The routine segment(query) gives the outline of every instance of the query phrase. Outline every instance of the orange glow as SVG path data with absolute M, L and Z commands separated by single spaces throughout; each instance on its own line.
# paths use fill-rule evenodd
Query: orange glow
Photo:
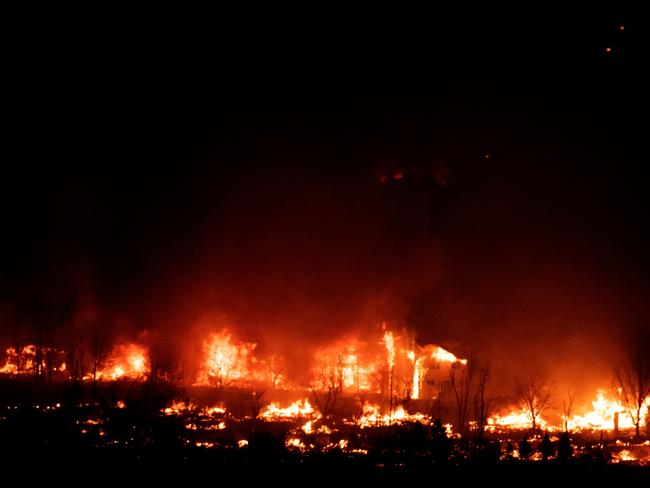
M 615 430 L 616 417 L 619 430 L 634 429 L 634 422 L 622 403 L 616 399 L 616 394 L 607 389 L 603 388 L 597 391 L 595 399 L 591 403 L 591 408 L 582 414 L 575 414 L 568 419 L 568 429 L 578 431 Z M 500 427 L 518 429 L 527 429 L 531 427 L 532 420 L 526 410 L 514 409 L 503 415 L 494 415 L 488 419 L 487 430 L 495 430 Z M 536 422 L 539 429 L 553 431 L 559 431 L 564 429 L 562 423 L 552 424 L 545 419 L 538 417 Z M 646 425 L 650 403 L 650 397 L 644 403 L 641 416 L 641 425 Z
M 227 413 L 227 409 L 221 404 L 215 405 L 210 407 L 206 406 L 201 407 L 191 403 L 175 400 L 172 404 L 161 411 L 164 415 L 181 415 L 185 413 L 190 412 L 200 415 L 200 416 L 213 418 L 215 417 L 219 418 Z
M 441 347 L 437 346 L 431 354 L 431 358 L 432 358 L 439 362 L 445 362 L 452 363 L 459 362 L 464 365 L 468 364 L 466 359 L 460 359 L 450 352 L 445 350 Z
M 376 339 L 363 342 L 353 338 L 342 339 L 330 346 L 316 349 L 312 366 L 310 385 L 312 389 L 320 391 L 325 390 L 359 394 L 366 392 L 395 397 L 407 395 L 412 399 L 431 399 L 436 395 L 443 382 L 447 380 L 451 368 L 467 365 L 467 360 L 461 359 L 439 346 L 431 344 L 420 346 L 415 342 L 412 334 L 405 330 L 399 333 L 389 329 L 384 322 L 382 335 Z
M 528 412 L 523 409 L 514 409 L 504 415 L 495 415 L 489 418 L 488 417 L 486 429 L 493 431 L 499 427 L 503 427 L 513 429 L 527 429 L 531 428 L 532 420 Z M 537 417 L 536 421 L 537 427 L 543 430 L 547 430 L 549 426 L 548 422 L 541 417 Z
M 6 358 L 5 365 L 0 369 L 0 373 L 9 374 L 17 374 L 18 370 L 17 363 L 17 356 L 15 348 L 11 347 L 6 350 Z
M 354 339 L 340 340 L 334 344 L 320 348 L 315 351 L 310 378 L 310 388 L 317 390 L 338 387 L 345 392 L 352 392 L 371 391 L 375 389 L 373 378 L 378 367 L 377 360 L 367 349 L 363 343 Z
M 278 402 L 273 402 L 266 406 L 260 414 L 261 418 L 268 421 L 285 420 L 308 417 L 317 419 L 321 417 L 321 414 L 312 407 L 308 399 L 301 400 L 297 400 L 283 409 Z
M 166 415 L 176 415 L 189 409 L 190 409 L 191 404 L 187 404 L 181 401 L 174 401 L 170 406 L 163 409 L 163 413 Z
M 219 332 L 212 333 L 203 344 L 203 358 L 195 386 L 215 386 L 219 388 L 230 386 L 250 386 L 254 384 L 261 384 L 277 388 L 287 388 L 285 377 L 280 368 L 283 363 L 282 358 L 277 356 L 272 356 L 265 361 L 255 357 L 254 352 L 257 344 L 240 341 L 227 329 L 223 329 Z
M 592 409 L 583 415 L 576 415 L 571 418 L 568 423 L 570 429 L 581 430 L 613 430 L 615 427 L 615 417 L 618 417 L 618 429 L 630 429 L 634 428 L 634 423 L 631 417 L 619 400 L 615 399 L 615 395 L 609 392 L 605 389 L 599 389 L 596 394 L 596 398 L 592 402 Z M 650 405 L 650 396 L 644 403 L 641 416 L 641 425 L 645 425 L 647 418 L 647 412 Z
M 48 364 L 44 358 L 47 356 L 56 358 L 49 365 L 54 372 L 64 372 L 66 368 L 66 364 L 61 359 L 64 353 L 55 349 L 46 347 L 42 347 L 40 352 L 42 358 L 39 366 L 36 359 L 37 353 L 37 346 L 33 344 L 23 346 L 17 354 L 15 347 L 10 347 L 6 349 L 6 353 L 5 364 L 0 367 L 0 374 L 4 374 L 17 375 L 42 373 L 47 369 Z
M 422 357 L 416 358 L 414 351 L 408 351 L 408 357 L 411 362 L 413 366 L 412 391 L 411 389 L 411 399 L 420 399 L 420 381 L 421 383 L 420 371 L 422 363 L 427 357 Z
M 145 380 L 150 371 L 149 361 L 147 352 L 145 348 L 135 343 L 115 346 L 108 357 L 103 368 L 99 369 L 96 376 L 98 380 L 117 380 L 122 379 L 141 380 Z M 86 376 L 86 379 L 91 378 L 91 376 Z
M 383 338 L 383 342 L 385 346 L 386 350 L 387 358 L 387 363 L 390 370 L 394 369 L 395 363 L 395 346 L 393 332 L 391 331 L 385 331 Z
M 403 406 L 399 405 L 394 411 L 381 414 L 381 409 L 379 405 L 375 404 L 367 404 L 363 406 L 363 414 L 356 423 L 362 428 L 381 426 L 385 426 L 410 422 L 430 423 L 430 417 L 421 413 L 410 414 L 405 411 Z
M 228 330 L 225 329 L 218 333 L 212 333 L 204 345 L 204 355 L 205 359 L 197 380 L 196 385 L 209 385 L 221 387 L 250 377 L 253 358 L 253 351 L 257 344 L 236 341 Z
M 625 449 L 624 449 L 619 452 L 612 455 L 613 459 L 612 461 L 615 463 L 626 462 L 633 462 L 637 460 L 636 456 L 629 450 Z

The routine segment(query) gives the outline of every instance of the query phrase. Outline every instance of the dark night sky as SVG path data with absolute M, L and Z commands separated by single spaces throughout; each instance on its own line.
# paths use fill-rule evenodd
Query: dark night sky
M 83 28 L 34 24 L 16 26 L 3 44 L 3 116 L 0 265 L 0 301 L 5 323 L 23 316 L 37 296 L 54 301 L 91 295 L 108 323 L 118 317 L 146 329 L 184 326 L 206 311 L 225 312 L 256 338 L 275 331 L 290 331 L 293 337 L 330 337 L 342 330 L 385 317 L 407 322 L 429 341 L 532 343 L 545 353 L 560 339 L 574 351 L 584 346 L 578 336 L 606 342 L 607 333 L 640 320 L 649 288 L 647 192 L 648 77 L 650 65 L 649 18 L 637 12 L 548 10 L 544 11 L 493 10 L 425 11 L 406 17 L 292 17 L 223 13 L 203 20 L 95 25 L 88 23 Z

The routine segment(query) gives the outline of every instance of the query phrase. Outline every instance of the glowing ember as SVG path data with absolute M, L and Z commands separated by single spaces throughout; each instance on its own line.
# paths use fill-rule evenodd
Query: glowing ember
M 617 453 L 613 453 L 612 456 L 612 462 L 616 463 L 623 462 L 632 462 L 637 460 L 636 456 L 634 456 L 632 452 L 628 450 L 624 449 Z
M 286 444 L 287 448 L 291 448 L 301 450 L 301 451 L 306 450 L 306 446 L 300 438 L 289 438 L 285 441 L 285 446 Z
M 307 422 L 302 426 L 302 430 L 307 434 L 311 434 L 313 432 L 313 428 L 312 426 L 313 420 L 312 422 L 311 420 Z
M 181 401 L 174 401 L 170 406 L 163 409 L 163 413 L 166 415 L 178 415 L 195 407 L 191 404 L 187 404 Z

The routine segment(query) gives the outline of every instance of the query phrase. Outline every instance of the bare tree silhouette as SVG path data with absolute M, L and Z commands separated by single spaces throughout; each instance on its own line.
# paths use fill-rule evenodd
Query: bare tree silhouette
M 459 368 L 452 367 L 449 372 L 449 379 L 454 397 L 456 410 L 457 430 L 464 436 L 467 432 L 468 423 L 470 416 L 470 410 L 476 373 L 476 359 L 475 354 L 471 354 L 465 367 Z
M 252 419 L 257 419 L 259 416 L 264 404 L 263 399 L 265 394 L 265 390 L 252 390 L 245 395 L 243 403 L 248 415 L 250 415 Z
M 633 341 L 628 348 L 628 352 L 614 370 L 614 381 L 620 399 L 634 424 L 636 437 L 640 437 L 640 426 L 643 419 L 643 409 L 647 407 L 646 402 L 650 395 L 650 356 L 648 352 L 649 337 L 643 337 Z
M 343 362 L 340 354 L 333 363 L 326 363 L 322 365 L 319 375 L 312 390 L 314 400 L 322 415 L 326 417 L 332 414 L 335 406 L 342 391 L 343 385 Z
M 540 374 L 530 372 L 524 376 L 515 378 L 514 393 L 521 408 L 531 420 L 531 427 L 534 431 L 537 427 L 537 423 L 540 415 L 551 407 L 551 400 L 554 393 L 553 387 L 549 385 L 545 378 Z
M 575 409 L 574 403 L 576 394 L 569 389 L 567 392 L 567 398 L 563 399 L 563 403 L 562 414 L 564 430 L 566 432 L 568 432 L 568 422 Z
M 479 368 L 477 384 L 474 396 L 474 415 L 476 422 L 477 441 L 482 441 L 490 410 L 492 407 L 492 399 L 487 396 L 487 384 L 490 378 L 491 372 L 490 364 L 483 364 Z

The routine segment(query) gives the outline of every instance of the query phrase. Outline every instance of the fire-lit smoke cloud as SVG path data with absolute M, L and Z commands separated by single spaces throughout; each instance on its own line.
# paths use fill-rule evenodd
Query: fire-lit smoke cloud
M 10 164 L 0 195 L 0 339 L 6 347 L 53 341 L 131 343 L 145 331 L 153 369 L 202 349 L 206 334 L 227 328 L 263 355 L 280 354 L 299 369 L 310 353 L 346 335 L 359 336 L 383 322 L 413 330 L 419 342 L 481 350 L 504 381 L 519 369 L 539 369 L 565 384 L 603 383 L 609 375 L 621 335 L 644 326 L 648 260 L 645 168 L 646 132 L 637 124 L 647 83 L 615 76 L 597 60 L 575 62 L 598 50 L 591 27 L 576 18 L 548 36 L 558 13 L 508 14 L 462 12 L 347 23 L 335 19 L 313 20 L 309 28 L 250 24 L 249 20 L 204 35 L 151 44 L 137 36 L 69 45 L 52 35 L 16 56 L 7 70 L 15 76 L 12 106 Z M 630 65 L 625 74 L 643 72 Z
M 33 302 L 41 299 L 81 329 L 102 330 L 112 338 L 149 331 L 147 342 L 162 355 L 181 357 L 190 349 L 202 349 L 205 335 L 228 328 L 266 354 L 280 354 L 297 367 L 308 367 L 302 347 L 312 351 L 345 335 L 371 329 L 383 321 L 411 328 L 423 343 L 453 344 L 482 351 L 504 378 L 523 367 L 543 370 L 562 384 L 602 383 L 612 367 L 606 362 L 593 360 L 613 355 L 619 329 L 625 326 L 625 291 L 611 285 L 623 277 L 611 256 L 597 240 L 602 231 L 580 208 L 572 207 L 561 213 L 567 195 L 552 204 L 533 201 L 545 191 L 535 184 L 526 192 L 516 190 L 516 180 L 496 182 L 445 166 L 445 180 L 439 180 L 439 165 L 399 166 L 400 178 L 379 178 L 376 171 L 390 176 L 397 170 L 369 164 L 355 171 L 305 167 L 289 164 L 271 168 L 259 167 L 240 174 L 225 173 L 214 190 L 203 181 L 189 180 L 193 194 L 180 192 L 161 216 L 153 217 L 154 208 L 138 210 L 154 221 L 143 220 L 142 228 L 127 226 L 112 241 L 96 243 L 87 241 L 70 269 L 57 265 L 44 282 L 38 275 L 24 284 L 27 290 L 37 281 L 42 291 L 25 293 L 29 320 L 35 320 Z M 9 338 L 13 320 L 26 310 L 8 302 L 3 313 Z M 61 281 L 71 285 L 64 294 L 57 290 Z M 106 229 L 94 229 L 105 236 Z

